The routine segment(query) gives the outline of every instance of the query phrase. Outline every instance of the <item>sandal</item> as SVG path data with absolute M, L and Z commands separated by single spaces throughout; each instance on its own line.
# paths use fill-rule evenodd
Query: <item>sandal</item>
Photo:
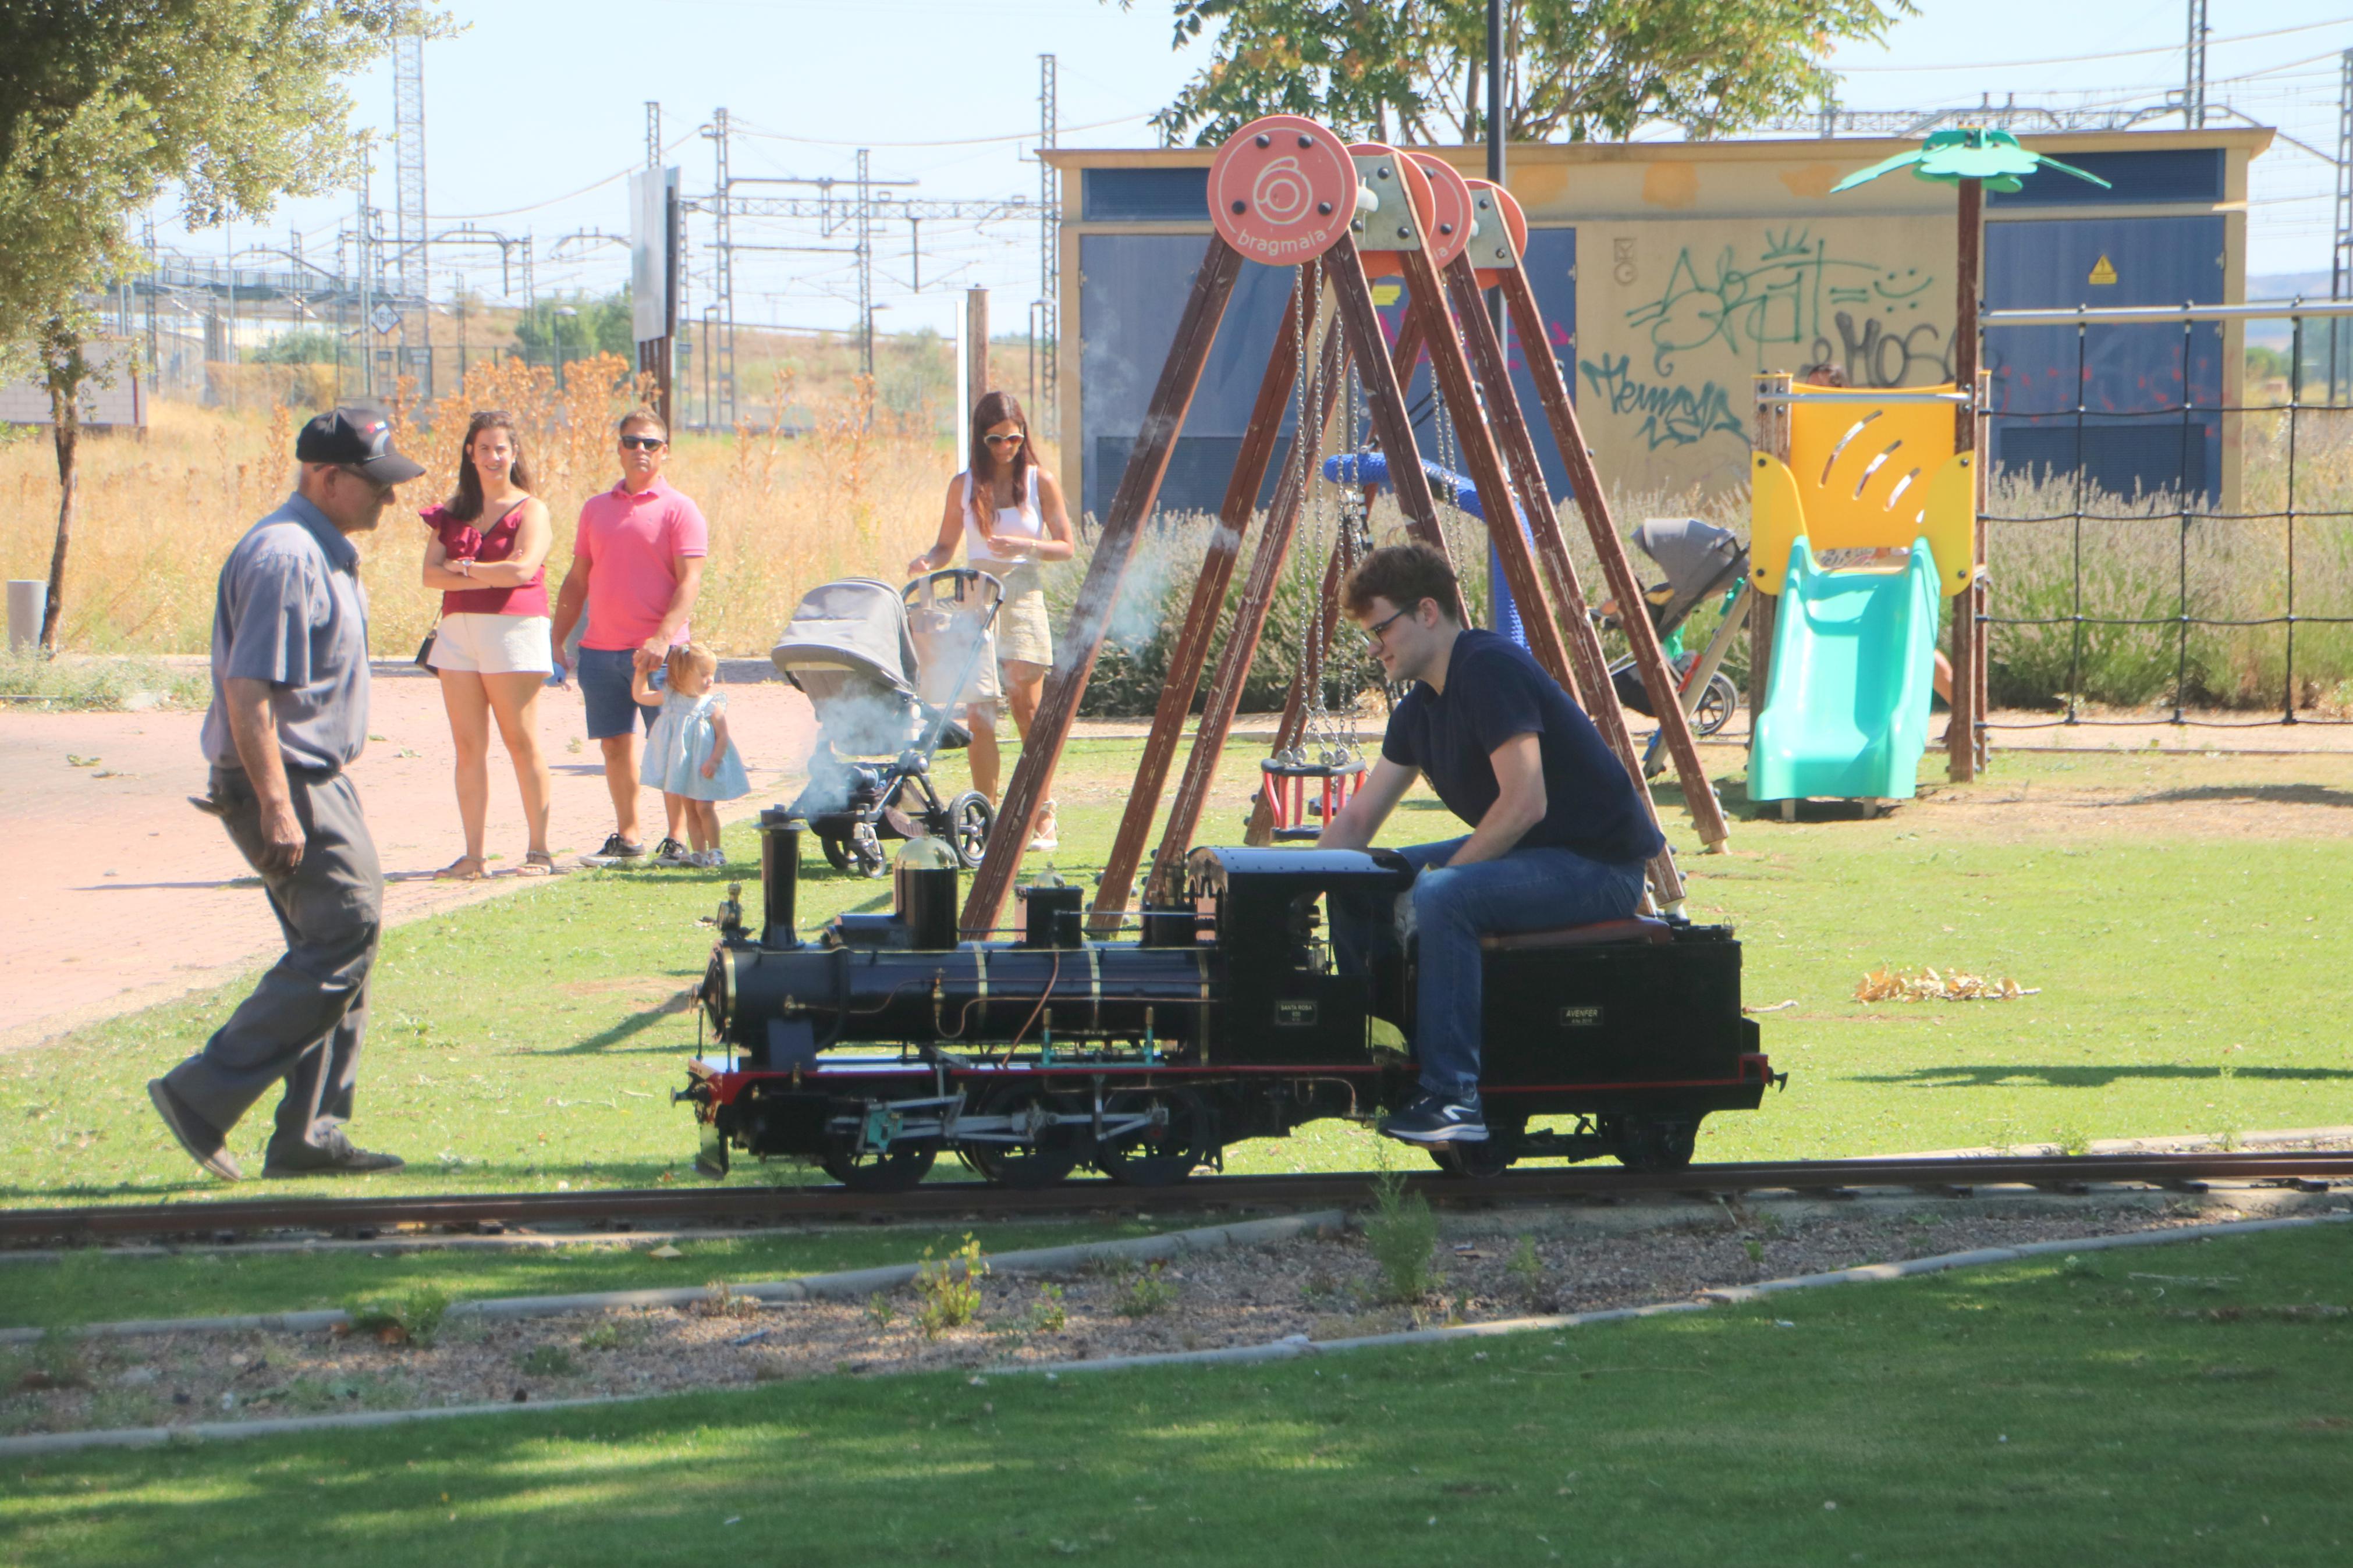
M 523 861 L 517 870 L 518 875 L 538 877 L 553 877 L 565 874 L 565 868 L 558 866 L 552 856 L 546 851 L 533 850 L 527 852 Z
M 459 858 L 433 874 L 434 880 L 467 881 L 483 879 L 487 874 L 483 860 L 479 857 L 461 855 Z M 474 868 L 470 871 L 465 869 L 469 865 Z

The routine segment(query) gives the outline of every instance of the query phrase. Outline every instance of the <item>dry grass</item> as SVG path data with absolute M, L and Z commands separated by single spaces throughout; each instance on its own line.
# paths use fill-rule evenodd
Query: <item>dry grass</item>
M 727 654 L 765 653 L 802 593 L 827 578 L 862 572 L 890 577 L 933 537 L 953 456 L 927 405 L 905 412 L 881 405 L 871 384 L 858 378 L 796 396 L 788 371 L 777 373 L 770 406 L 793 405 L 813 417 L 814 428 L 797 437 L 771 423 L 745 424 L 727 437 L 681 436 L 669 468 L 670 479 L 697 501 L 712 523 L 712 556 L 695 623 L 699 636 Z M 65 588 L 64 645 L 86 652 L 201 653 L 208 645 L 217 567 L 236 540 L 290 489 L 295 408 L 227 412 L 159 401 L 146 439 L 90 438 L 81 447 L 79 506 Z M 420 639 L 438 612 L 438 598 L 418 582 L 426 533 L 413 515 L 450 486 L 468 412 L 501 406 L 517 416 L 541 492 L 559 521 L 550 581 L 558 579 L 571 559 L 571 523 L 584 500 L 617 479 L 611 421 L 635 400 L 633 378 L 617 357 L 574 363 L 561 391 L 550 372 L 511 362 L 473 365 L 462 391 L 425 408 L 401 407 L 401 444 L 428 468 L 364 549 L 375 651 L 393 655 Z M 58 490 L 49 443 L 23 437 L 0 447 L 0 568 L 10 577 L 46 577 Z

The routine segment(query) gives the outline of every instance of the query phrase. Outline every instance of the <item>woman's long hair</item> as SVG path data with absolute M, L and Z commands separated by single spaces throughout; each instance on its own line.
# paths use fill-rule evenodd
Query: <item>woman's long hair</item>
M 523 457 L 522 446 L 512 416 L 502 410 L 487 410 L 475 413 L 470 419 L 462 442 L 456 490 L 444 504 L 444 510 L 457 521 L 471 523 L 481 516 L 484 506 L 483 488 L 474 462 L 473 450 L 477 437 L 487 429 L 501 429 L 508 435 L 514 453 L 510 468 L 510 480 L 518 488 L 529 492 L 533 485 Z
M 976 507 L 987 515 L 987 493 L 982 487 L 993 485 L 997 470 L 995 451 L 985 439 L 985 434 L 991 426 L 1010 421 L 1020 426 L 1022 439 L 1011 462 L 1010 476 L 1015 506 L 1025 502 L 1028 470 L 1039 464 L 1024 411 L 1016 397 L 1004 391 L 989 391 L 980 397 L 972 409 L 969 434 L 970 469 Z

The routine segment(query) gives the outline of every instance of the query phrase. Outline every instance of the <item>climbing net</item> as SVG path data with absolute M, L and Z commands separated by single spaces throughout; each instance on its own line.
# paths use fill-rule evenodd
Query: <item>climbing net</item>
M 1992 389 L 1988 416 L 1992 470 L 1983 521 L 1989 591 L 1983 627 L 1991 707 L 2048 710 L 2050 718 L 1986 724 L 1991 730 L 2157 722 L 2212 727 L 2353 722 L 2353 353 L 2348 353 L 2353 301 L 2271 305 L 1989 312 L 1982 321 Z M 2285 322 L 2285 351 L 2251 349 L 2241 397 L 2227 400 L 2224 353 L 2232 321 Z M 2072 400 L 2063 369 L 2038 378 L 2015 367 L 2073 362 Z M 2150 352 L 2168 326 L 2179 329 L 2170 352 Z

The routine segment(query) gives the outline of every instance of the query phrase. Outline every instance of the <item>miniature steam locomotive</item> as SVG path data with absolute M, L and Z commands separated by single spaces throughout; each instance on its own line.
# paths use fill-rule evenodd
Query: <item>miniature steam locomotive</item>
M 724 1055 L 698 1058 L 683 1091 L 702 1127 L 699 1170 L 723 1176 L 731 1150 L 812 1160 L 850 1188 L 885 1193 L 912 1186 L 949 1150 L 994 1184 L 1046 1185 L 1089 1162 L 1118 1182 L 1151 1186 L 1182 1180 L 1240 1139 L 1278 1137 L 1322 1117 L 1369 1118 L 1414 1094 L 1411 954 L 1354 972 L 1320 934 L 1326 895 L 1402 892 L 1416 873 L 1400 857 L 1379 852 L 1200 847 L 1188 856 L 1184 905 L 1145 909 L 1136 940 L 1090 941 L 1077 886 L 1025 887 L 1016 941 L 958 941 L 958 861 L 944 845 L 916 839 L 899 857 L 891 913 L 842 913 L 808 942 L 794 928 L 801 822 L 773 807 L 761 816 L 763 923 L 754 932 L 732 891 L 699 999 Z M 1438 1163 L 1461 1174 L 1493 1174 L 1523 1157 L 1616 1158 L 1654 1170 L 1688 1163 L 1700 1120 L 1712 1110 L 1757 1108 L 1773 1074 L 1740 1001 L 1741 948 L 1727 928 L 1632 919 L 1487 940 L 1482 1091 L 1491 1140 L 1433 1149 Z M 1570 1130 L 1534 1129 L 1536 1118 L 1574 1118 Z

